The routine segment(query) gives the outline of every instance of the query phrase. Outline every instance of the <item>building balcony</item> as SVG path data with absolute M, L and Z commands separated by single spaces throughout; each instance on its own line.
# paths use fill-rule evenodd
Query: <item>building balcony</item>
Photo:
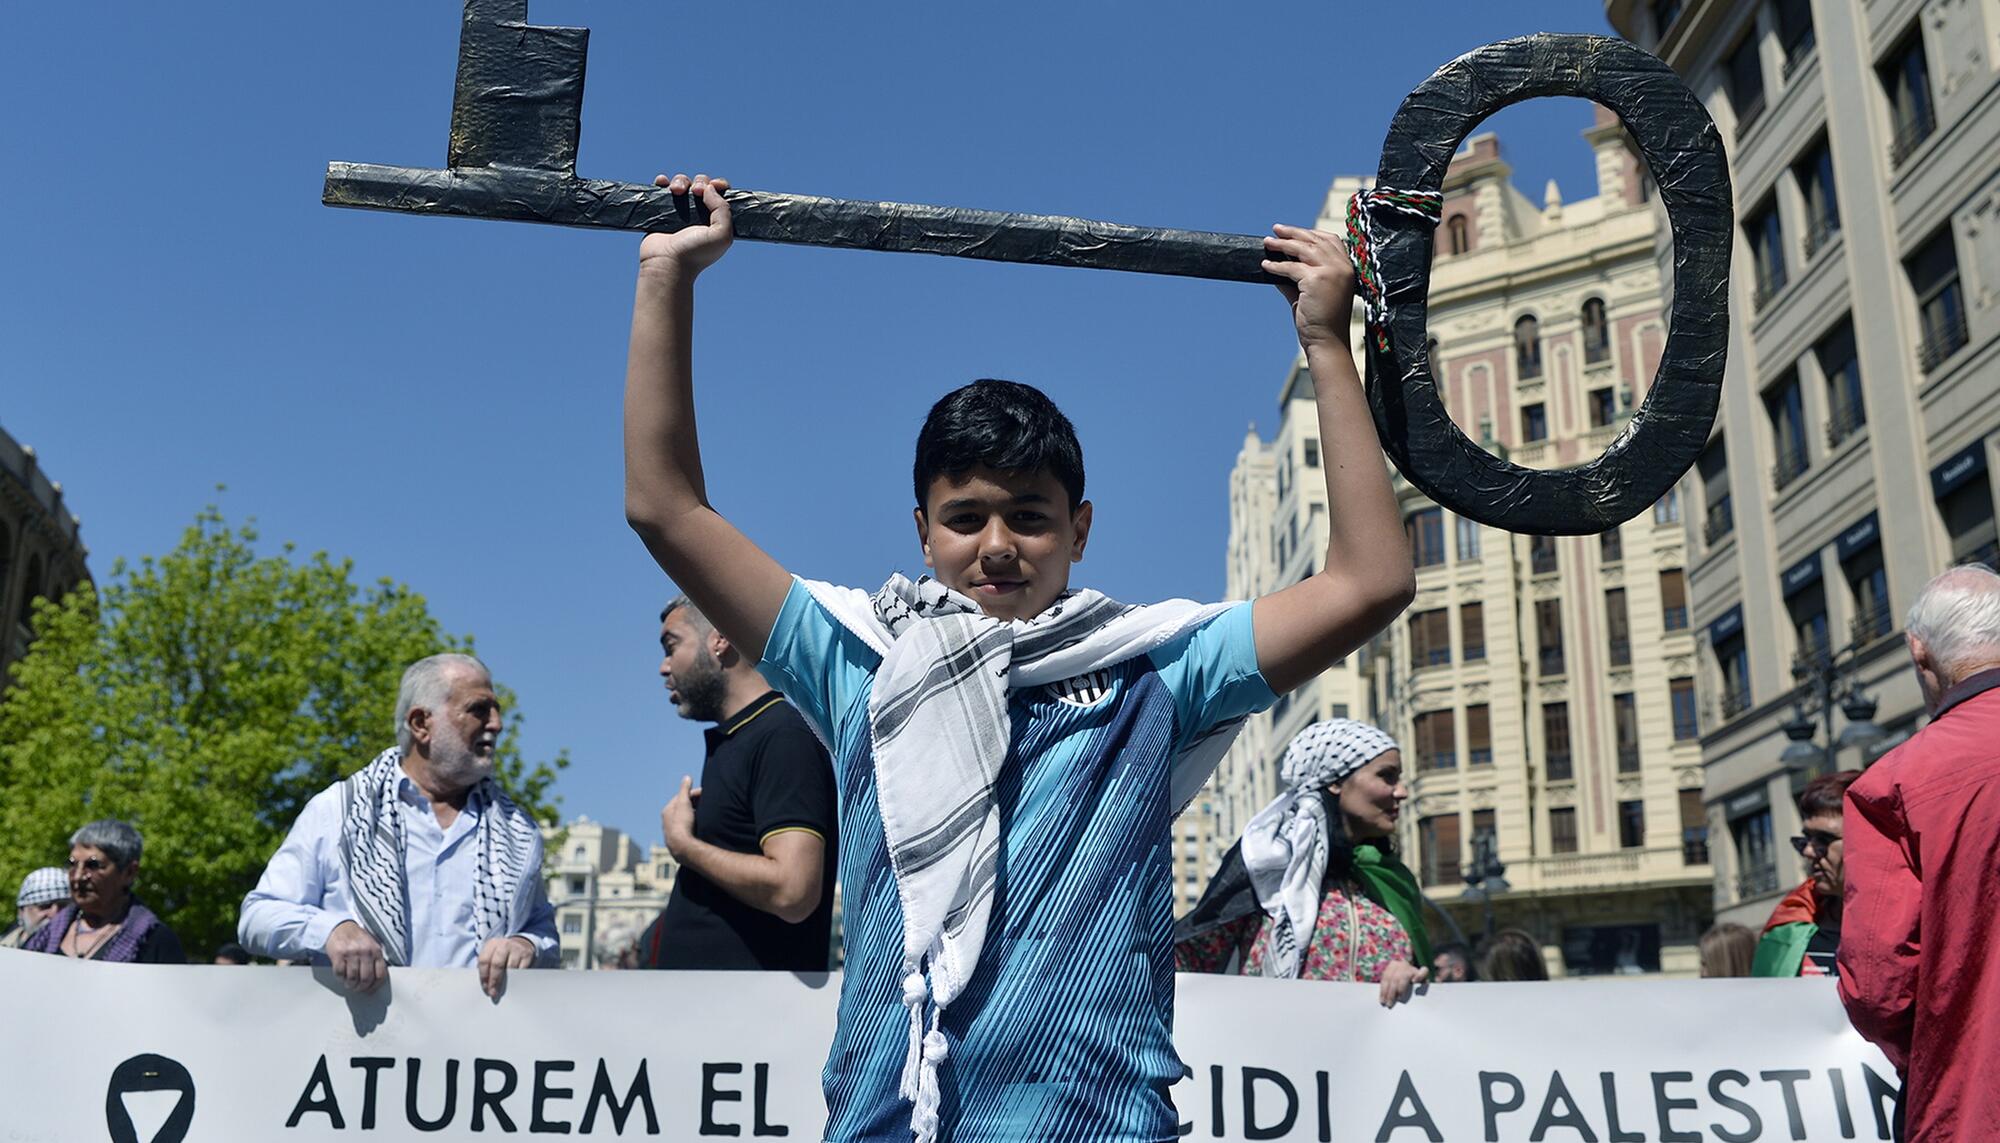
M 1746 684 L 1734 687 L 1728 687 L 1723 690 L 1718 699 L 1718 704 L 1721 716 L 1724 721 L 1735 717 L 1749 710 L 1753 704 L 1750 689 Z
M 1505 854 L 1510 892 L 1499 901 L 1531 895 L 1563 895 L 1599 892 L 1608 889 L 1628 889 L 1656 885 L 1706 885 L 1712 883 L 1712 873 L 1706 863 L 1689 864 L 1684 845 L 1676 845 L 1598 853 L 1576 853 L 1530 857 Z M 1426 888 L 1427 896 L 1446 905 L 1460 901 L 1469 887 L 1461 881 Z
M 1684 605 L 1663 607 L 1662 612 L 1663 629 L 1669 632 L 1686 630 L 1688 626 L 1688 609 Z
M 1638 773 L 1641 768 L 1641 754 L 1639 745 L 1635 743 L 1624 743 L 1619 745 L 1617 749 L 1618 771 L 1623 774 Z
M 1775 892 L 1779 889 L 1778 871 L 1775 864 L 1763 864 L 1740 873 L 1735 880 L 1736 897 L 1739 901 Z
M 1560 676 L 1566 673 L 1564 654 L 1561 648 L 1542 649 L 1538 654 L 1539 673 L 1544 677 Z
M 1712 547 L 1733 531 L 1733 511 L 1729 498 L 1725 497 L 1708 506 L 1704 524 L 1704 541 Z
M 1862 608 L 1854 617 L 1851 624 L 1851 639 L 1858 644 L 1871 643 L 1888 635 L 1892 628 L 1890 607 L 1887 600 L 1882 600 Z
M 1810 469 L 1810 460 L 1804 439 L 1781 445 L 1772 469 L 1774 491 L 1781 491 L 1796 480 Z
M 1920 347 L 1919 360 L 1921 371 L 1927 374 L 1933 371 L 1968 343 L 1969 335 L 1965 310 L 1960 306 L 1947 315 L 1946 319 L 1927 330 Z
M 1787 283 L 1787 279 L 1782 272 L 1757 274 L 1753 287 L 1752 302 L 1753 313 L 1762 313 L 1768 306 L 1783 290 Z
M 1781 77 L 1788 82 L 1813 55 L 1816 44 L 1816 38 L 1809 24 L 1805 31 L 1785 47 L 1785 54 L 1781 69 Z
M 1821 216 L 1811 220 L 1804 239 L 1804 252 L 1807 259 L 1812 259 L 1818 252 L 1826 247 L 1840 231 L 1840 222 L 1837 217 Z
M 1615 638 L 1608 641 L 1609 664 L 1613 667 L 1629 666 L 1631 662 L 1631 644 L 1629 638 Z
M 1891 167 L 1899 167 L 1934 131 L 1936 126 L 1935 113 L 1929 105 L 1925 105 L 1896 125 L 1890 148 Z
M 1843 406 L 1835 408 L 1828 422 L 1826 434 L 1829 449 L 1838 447 L 1842 442 L 1867 424 L 1865 407 L 1857 403 L 1850 406 Z

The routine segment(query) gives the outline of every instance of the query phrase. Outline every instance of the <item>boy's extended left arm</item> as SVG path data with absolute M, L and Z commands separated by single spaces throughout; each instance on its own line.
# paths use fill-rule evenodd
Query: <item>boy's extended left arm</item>
M 1292 304 L 1296 328 L 1315 386 L 1322 466 L 1328 502 L 1328 545 L 1322 568 L 1305 580 L 1255 600 L 1253 619 L 1258 666 L 1272 692 L 1281 694 L 1299 686 L 1362 645 L 1401 613 L 1416 593 L 1413 566 L 1385 458 L 1347 340 L 1354 290 L 1354 271 L 1344 244 L 1330 233 L 1278 225 L 1266 243 L 1267 251 L 1290 256 L 1290 261 L 1266 260 L 1264 269 L 1283 279 L 1280 288 Z

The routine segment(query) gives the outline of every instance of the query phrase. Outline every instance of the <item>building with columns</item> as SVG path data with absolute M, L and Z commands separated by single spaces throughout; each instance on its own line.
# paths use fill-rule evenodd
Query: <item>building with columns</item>
M 1607 0 L 1606 13 L 1619 32 L 1672 65 L 1711 112 L 1728 151 L 1737 207 L 1728 365 L 1720 417 L 1702 461 L 1681 486 L 1689 511 L 1688 582 L 1698 643 L 1701 748 L 1717 870 L 1714 899 L 1718 917 L 1758 926 L 1804 871 L 1783 840 L 1799 831 L 1793 793 L 1816 772 L 1861 767 L 1922 721 L 1921 701 L 1899 633 L 1909 605 L 1929 577 L 1956 562 L 1995 560 L 1994 435 L 2000 428 L 2000 0 Z M 1831 706 L 1815 680 L 1831 681 Z
M 1493 925 L 1526 929 L 1542 942 L 1553 976 L 1696 971 L 1695 939 L 1707 925 L 1711 882 L 1701 804 L 1700 749 L 1693 726 L 1693 653 L 1684 584 L 1684 535 L 1676 497 L 1602 537 L 1518 537 L 1454 516 L 1397 476 L 1393 480 L 1417 562 L 1418 600 L 1376 643 L 1248 726 L 1208 789 L 1208 848 L 1225 847 L 1275 789 L 1277 762 L 1289 737 L 1313 718 L 1349 713 L 1378 722 L 1401 742 L 1412 795 L 1397 844 L 1449 922 L 1433 923 L 1440 941 L 1454 924 L 1476 937 L 1490 913 L 1463 877 L 1483 845 L 1505 864 L 1509 889 L 1490 900 Z M 1432 358 L 1447 408 L 1466 435 L 1530 468 L 1562 467 L 1594 457 L 1622 430 L 1651 379 L 1665 341 L 1654 209 L 1645 175 L 1616 119 L 1602 111 L 1582 141 L 1596 153 L 1596 194 L 1567 203 L 1552 183 L 1539 207 L 1517 191 L 1495 135 L 1474 135 L 1449 168 L 1430 293 Z M 1307 575 L 1325 550 L 1325 519 L 1311 381 L 1300 359 L 1283 383 L 1280 428 L 1270 444 L 1249 438 L 1231 478 L 1230 592 L 1252 596 Z M 1319 225 L 1336 226 L 1361 179 L 1339 178 L 1330 190 Z M 1191 850 L 1202 825 L 1189 813 L 1176 843 Z

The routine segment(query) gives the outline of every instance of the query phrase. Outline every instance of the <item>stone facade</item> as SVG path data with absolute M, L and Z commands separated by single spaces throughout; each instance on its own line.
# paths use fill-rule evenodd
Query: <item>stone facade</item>
M 561 965 L 566 968 L 593 968 L 615 962 L 619 954 L 634 942 L 663 910 L 672 891 L 677 865 L 663 843 L 650 846 L 642 853 L 635 842 L 618 830 L 581 817 L 562 828 L 544 827 L 544 873 L 561 943 Z
M 61 598 L 72 586 L 91 579 L 86 564 L 87 551 L 80 537 L 80 522 L 64 504 L 62 486 L 43 471 L 33 449 L 21 444 L 0 428 L 0 679 L 4 679 L 9 665 L 25 651 L 31 635 L 29 623 L 33 598 Z
M 1674 67 L 1711 111 L 1728 148 L 1738 214 L 1728 366 L 1719 421 L 1705 459 L 1683 483 L 1702 706 L 1702 754 L 1716 860 L 1714 902 L 1719 918 L 1758 926 L 1803 871 L 1782 840 L 1798 830 L 1793 791 L 1818 770 L 1860 767 L 1919 723 L 1922 703 L 1898 634 L 1909 604 L 1930 576 L 1956 562 L 1995 560 L 1993 437 L 2000 428 L 2000 25 L 2000 0 L 1688 0 L 1608 0 L 1612 25 Z M 1831 660 L 1875 702 L 1885 741 L 1839 744 L 1846 721 L 1807 709 L 1798 721 L 1796 668 Z M 1784 723 L 1812 725 L 1822 761 L 1786 768 Z

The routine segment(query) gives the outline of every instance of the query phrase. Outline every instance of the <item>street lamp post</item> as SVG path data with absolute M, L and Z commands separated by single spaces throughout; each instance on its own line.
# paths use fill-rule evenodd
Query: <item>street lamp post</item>
M 1834 652 L 1811 647 L 1796 657 L 1792 671 L 1795 683 L 1792 718 L 1781 727 L 1790 741 L 1781 754 L 1781 761 L 1793 776 L 1795 787 L 1814 776 L 1835 772 L 1840 751 L 1851 747 L 1860 751 L 1865 763 L 1873 760 L 1870 750 L 1888 738 L 1887 732 L 1872 721 L 1879 704 L 1863 690 L 1858 679 L 1860 641 Z M 1837 707 L 1849 723 L 1836 735 L 1833 715 Z M 1824 726 L 1824 743 L 1815 742 L 1815 732 Z
M 1472 839 L 1473 856 L 1463 873 L 1463 879 L 1471 888 L 1466 896 L 1474 896 L 1483 903 L 1483 943 L 1490 944 L 1495 932 L 1493 908 L 1493 895 L 1509 891 L 1511 887 L 1504 877 L 1506 866 L 1499 860 L 1495 836 L 1489 831 L 1479 831 Z

